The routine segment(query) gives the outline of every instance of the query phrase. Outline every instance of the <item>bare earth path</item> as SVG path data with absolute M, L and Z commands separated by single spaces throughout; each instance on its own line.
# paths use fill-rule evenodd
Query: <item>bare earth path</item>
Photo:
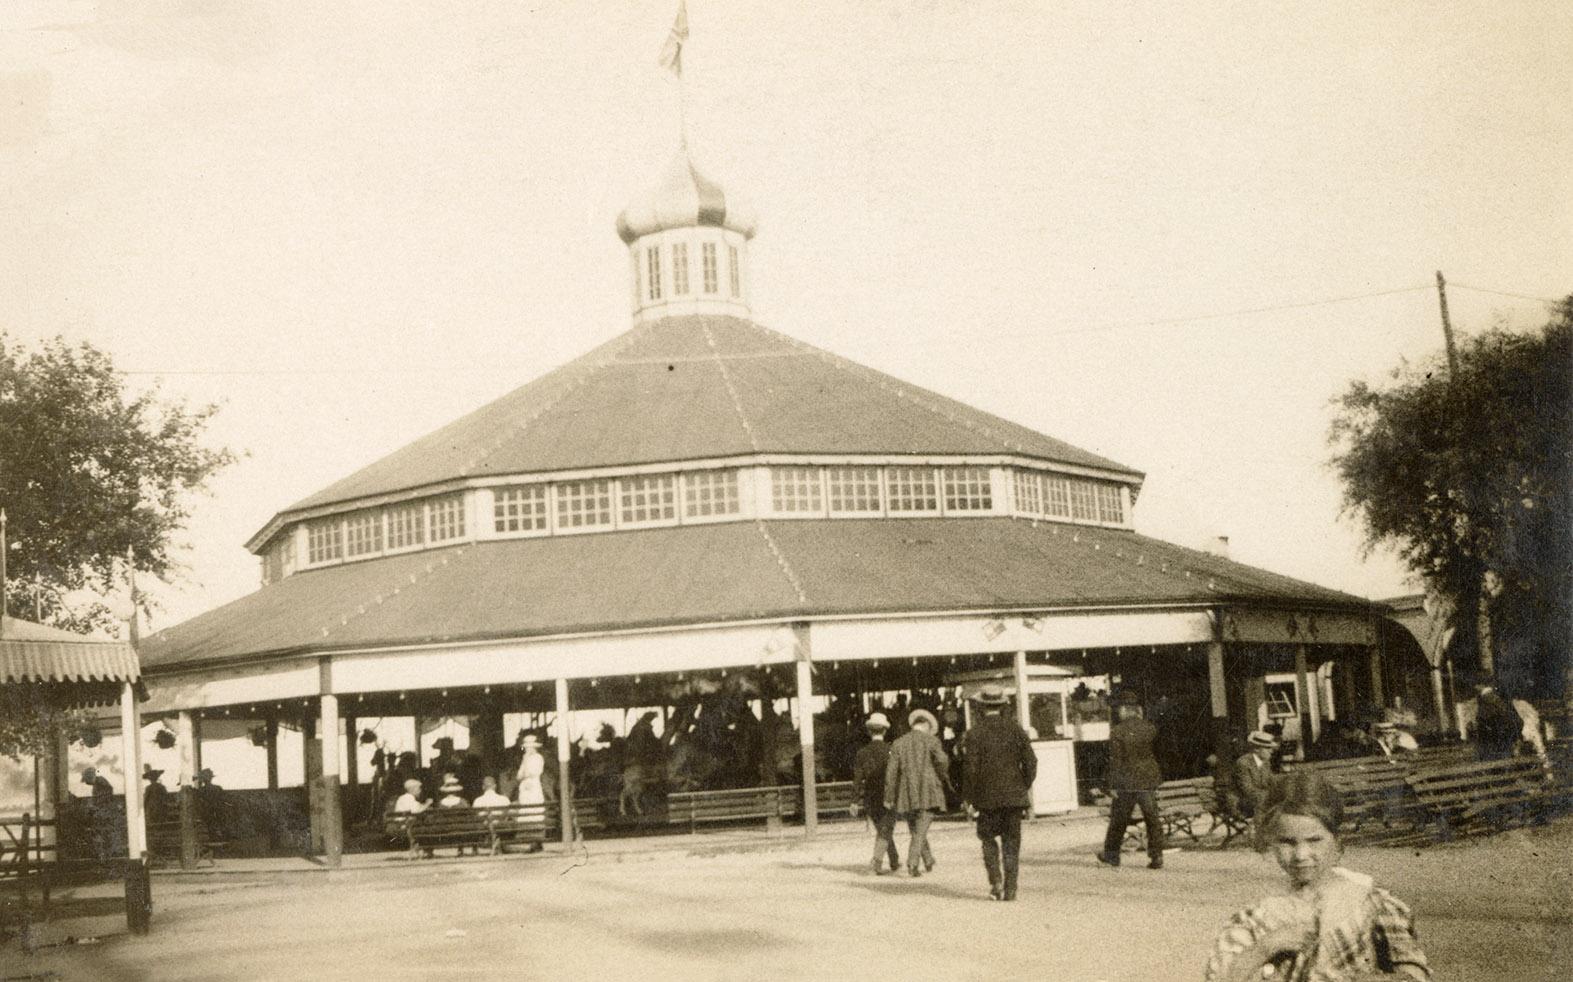
M 143 939 L 120 935 L 93 946 L 53 948 L 28 956 L 7 948 L 0 977 L 83 979 L 574 979 L 701 980 L 870 979 L 1197 980 L 1212 937 L 1232 911 L 1282 887 L 1273 862 L 1241 849 L 1171 853 L 1166 870 L 1149 872 L 1137 856 L 1117 872 L 1094 865 L 1088 832 L 1037 822 L 1027 830 L 1021 901 L 1015 904 L 988 903 L 975 841 L 964 827 L 947 827 L 935 838 L 939 867 L 923 879 L 865 874 L 865 839 L 840 834 L 815 843 L 727 853 L 669 851 L 617 857 L 591 853 L 583 866 L 554 853 L 512 862 L 479 861 L 336 873 L 158 879 L 155 933 Z M 1558 826 L 1421 851 L 1352 849 L 1345 864 L 1373 875 L 1415 908 L 1422 937 L 1442 982 L 1449 980 L 1547 980 L 1573 977 L 1573 821 Z

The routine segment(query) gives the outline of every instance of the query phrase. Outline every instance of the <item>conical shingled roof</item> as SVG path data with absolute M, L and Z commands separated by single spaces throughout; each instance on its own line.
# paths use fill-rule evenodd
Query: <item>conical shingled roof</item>
M 957 455 L 1018 455 L 1141 478 L 1140 472 L 991 414 L 867 368 L 737 317 L 695 314 L 652 320 L 292 505 L 280 515 L 467 478 L 774 453 Z

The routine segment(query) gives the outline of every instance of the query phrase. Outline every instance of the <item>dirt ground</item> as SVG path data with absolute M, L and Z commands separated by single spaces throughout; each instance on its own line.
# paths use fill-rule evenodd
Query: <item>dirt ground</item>
M 91 980 L 609 978 L 708 980 L 871 979 L 1198 980 L 1213 936 L 1233 911 L 1283 887 L 1275 863 L 1243 849 L 1174 852 L 1162 871 L 1148 871 L 1138 855 L 1117 871 L 1095 865 L 1090 852 L 1097 828 L 1039 821 L 1026 829 L 1021 900 L 1014 904 L 989 903 L 976 843 L 965 826 L 940 827 L 934 838 L 939 867 L 921 879 L 866 874 L 867 842 L 844 831 L 809 844 L 791 840 L 766 847 L 707 844 L 702 835 L 688 848 L 616 853 L 591 848 L 574 861 L 557 852 L 503 862 L 483 860 L 335 872 L 155 878 L 155 928 L 149 937 L 113 936 L 91 945 L 60 945 L 28 955 L 13 947 L 0 951 L 0 978 Z M 1344 864 L 1366 872 L 1410 903 L 1439 980 L 1565 980 L 1573 969 L 1573 820 L 1555 826 L 1428 850 L 1351 849 Z

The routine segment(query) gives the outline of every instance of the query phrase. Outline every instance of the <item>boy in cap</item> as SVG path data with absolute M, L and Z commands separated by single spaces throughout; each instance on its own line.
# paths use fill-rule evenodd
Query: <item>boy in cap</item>
M 893 832 L 896 816 L 884 806 L 884 792 L 886 771 L 891 751 L 884 738 L 890 727 L 888 719 L 881 711 L 870 714 L 865 724 L 870 740 L 855 756 L 853 781 L 855 788 L 861 799 L 861 804 L 853 802 L 853 815 L 860 808 L 865 811 L 875 830 L 875 842 L 871 865 L 875 876 L 884 873 L 882 860 L 888 857 L 891 872 L 897 870 L 900 864 L 899 853 L 893 841 Z
M 1027 734 L 1015 720 L 1007 718 L 1004 712 L 1009 700 L 1002 687 L 986 684 L 974 698 L 982 713 L 975 725 L 966 732 L 961 741 L 963 772 L 962 798 L 974 812 L 992 899 L 1011 902 L 1016 899 L 1023 812 L 1030 806 L 1030 788 L 1036 776 L 1037 758 Z

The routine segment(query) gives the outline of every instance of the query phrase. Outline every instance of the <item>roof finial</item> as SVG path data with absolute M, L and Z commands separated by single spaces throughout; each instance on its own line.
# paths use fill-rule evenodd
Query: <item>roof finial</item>
M 672 27 L 660 53 L 659 64 L 676 76 L 679 92 L 679 132 L 680 148 L 685 154 L 688 148 L 686 121 L 686 87 L 683 82 L 682 61 L 682 49 L 689 36 L 688 20 L 686 10 L 686 0 L 679 0 L 678 10 Z

